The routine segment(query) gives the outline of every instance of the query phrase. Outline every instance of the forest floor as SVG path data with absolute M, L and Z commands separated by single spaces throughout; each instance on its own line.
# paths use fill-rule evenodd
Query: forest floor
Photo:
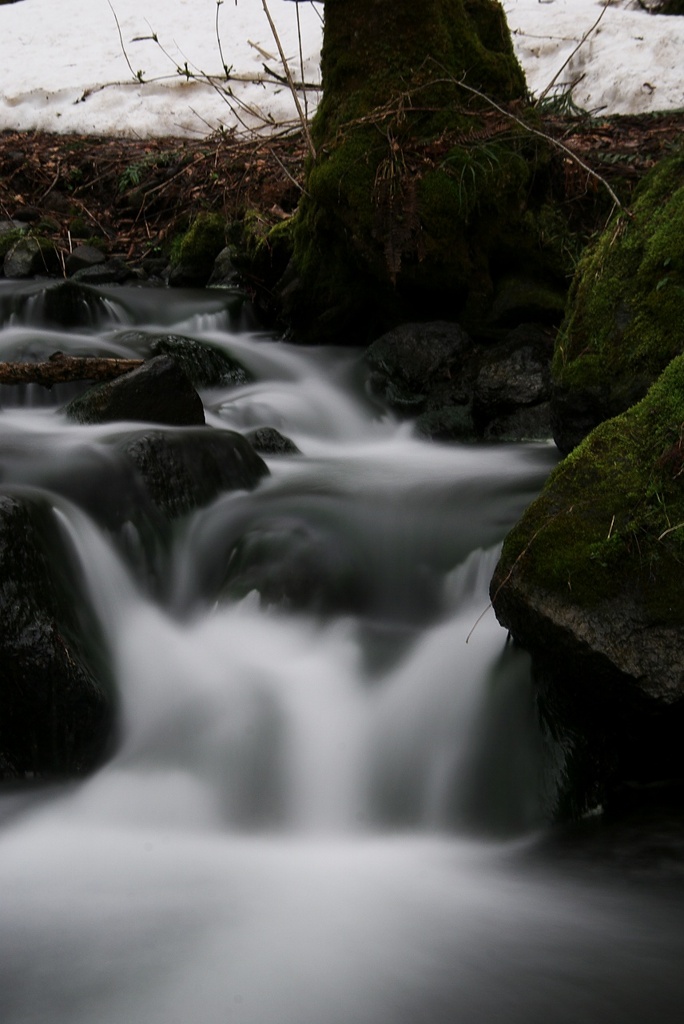
M 294 211 L 304 186 L 306 147 L 301 133 L 272 139 L 241 140 L 225 134 L 198 140 L 182 138 L 136 139 L 8 131 L 0 133 L 0 219 L 34 222 L 37 232 L 51 238 L 61 252 L 69 252 L 80 240 L 98 237 L 110 254 L 135 262 L 167 250 L 172 239 L 201 208 L 220 211 L 229 219 L 239 218 L 246 208 L 255 208 L 274 223 Z M 541 130 L 559 141 L 609 183 L 623 201 L 627 201 L 635 183 L 684 136 L 684 110 L 657 114 L 595 118 L 567 115 L 545 116 Z M 560 200 L 580 203 L 603 187 L 567 153 L 559 149 L 557 161 Z

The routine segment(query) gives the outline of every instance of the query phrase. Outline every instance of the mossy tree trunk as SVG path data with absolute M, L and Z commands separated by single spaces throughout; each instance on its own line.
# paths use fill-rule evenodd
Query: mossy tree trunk
M 467 83 L 502 101 L 524 97 L 525 91 L 524 76 L 514 56 L 503 10 L 496 0 L 326 0 L 324 39 L 322 55 L 323 98 L 315 126 L 317 137 L 324 139 L 341 124 L 368 113 L 407 94 L 411 105 L 428 108 L 430 104 L 461 103 L 464 97 L 453 84 L 438 81 L 446 77 L 467 78 Z
M 322 59 L 323 97 L 311 129 L 317 153 L 308 170 L 307 193 L 299 208 L 294 235 L 297 284 L 288 288 L 289 317 L 302 336 L 315 340 L 366 340 L 401 319 L 460 318 L 466 323 L 481 320 L 492 299 L 496 280 L 510 267 L 520 267 L 528 256 L 539 260 L 540 234 L 530 206 L 540 204 L 533 172 L 539 149 L 516 125 L 483 97 L 521 109 L 527 96 L 524 76 L 514 54 L 502 6 L 494 0 L 326 0 Z

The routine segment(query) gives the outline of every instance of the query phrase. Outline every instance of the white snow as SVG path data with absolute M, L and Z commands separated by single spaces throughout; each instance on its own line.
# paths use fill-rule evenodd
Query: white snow
M 503 0 L 517 55 L 525 70 L 529 88 L 536 96 L 543 92 L 560 70 L 557 86 L 572 87 L 572 100 L 581 108 L 604 113 L 625 114 L 684 108 L 684 17 L 649 14 L 634 0 L 528 0 Z M 562 67 L 585 35 L 601 17 L 600 21 L 567 65 Z
M 0 128 L 141 136 L 168 135 L 205 135 L 218 128 L 272 127 L 297 118 L 289 88 L 281 84 L 231 81 L 232 96 L 226 96 L 218 79 L 225 63 L 235 76 L 263 76 L 264 64 L 281 76 L 284 70 L 261 0 L 20 0 L 0 6 L 0 66 L 2 70 Z M 573 101 L 586 109 L 615 114 L 684 108 L 684 17 L 651 16 L 632 0 L 503 0 L 510 27 L 531 91 L 539 96 L 560 71 L 555 88 L 573 86 Z M 318 82 L 323 4 L 267 0 L 294 79 Z M 602 20 L 562 71 L 566 59 L 604 11 Z M 315 108 L 317 92 L 306 93 L 308 112 Z M 187 67 L 194 79 L 178 73 Z

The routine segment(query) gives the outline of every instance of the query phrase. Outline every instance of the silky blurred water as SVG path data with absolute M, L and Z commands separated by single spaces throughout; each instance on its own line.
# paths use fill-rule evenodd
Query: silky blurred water
M 684 935 L 676 842 L 664 870 L 656 854 L 636 864 L 625 838 L 618 858 L 597 847 L 592 834 L 563 842 L 546 823 L 553 791 L 553 753 L 538 726 L 526 656 L 511 649 L 488 607 L 487 585 L 505 532 L 542 485 L 556 457 L 549 445 L 451 446 L 422 442 L 366 395 L 361 357 L 355 350 L 302 350 L 246 329 L 237 311 L 217 295 L 120 290 L 96 293 L 96 313 L 81 330 L 58 330 L 41 319 L 41 293 L 8 312 L 6 288 L 0 360 L 53 351 L 134 355 L 155 332 L 185 333 L 228 351 L 252 371 L 254 382 L 241 388 L 203 391 L 207 420 L 217 430 L 274 426 L 296 442 L 302 455 L 267 459 L 271 473 L 253 492 L 231 492 L 178 522 L 148 565 L 135 521 L 103 530 L 94 496 L 80 501 L 84 475 L 115 457 L 116 443 L 136 425 L 74 426 L 63 417 L 60 394 L 0 389 L 0 473 L 3 487 L 49 495 L 59 527 L 82 567 L 84 593 L 101 623 L 121 698 L 120 738 L 112 759 L 87 781 L 0 795 L 0 1020 L 5 1024 L 372 1024 L 635 1024 L 679 1021 L 684 1011 Z M 134 347 L 121 332 L 134 326 L 144 333 Z

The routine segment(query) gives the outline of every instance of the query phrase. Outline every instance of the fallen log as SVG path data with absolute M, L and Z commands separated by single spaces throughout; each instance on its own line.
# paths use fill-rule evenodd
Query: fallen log
M 0 383 L 10 385 L 36 383 L 49 389 L 55 384 L 85 380 L 92 381 L 108 381 L 139 368 L 145 360 L 102 357 L 94 357 L 67 355 L 61 352 L 54 352 L 46 362 L 0 362 Z

